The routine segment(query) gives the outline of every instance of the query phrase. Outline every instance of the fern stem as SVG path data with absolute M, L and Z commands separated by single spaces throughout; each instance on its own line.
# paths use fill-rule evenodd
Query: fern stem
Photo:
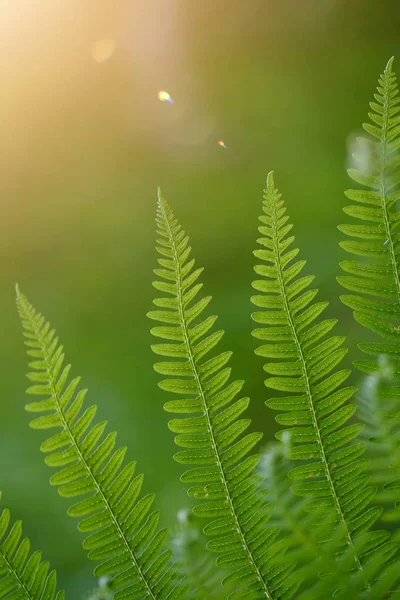
M 47 366 L 47 374 L 48 374 L 53 396 L 55 400 L 58 413 L 62 421 L 63 428 L 67 432 L 71 445 L 74 446 L 79 458 L 91 480 L 96 490 L 100 495 L 116 529 L 126 548 L 127 552 L 135 567 L 146 590 L 146 595 L 153 600 L 157 600 L 157 596 L 153 592 L 142 570 L 116 517 L 107 499 L 92 470 L 88 464 L 73 434 L 65 417 L 57 390 L 50 359 L 48 355 L 46 345 L 41 332 L 31 314 L 30 309 L 22 304 L 26 308 L 28 308 L 27 313 L 36 335 L 44 350 L 44 359 Z M 21 297 L 17 289 L 17 297 L 21 302 Z
M 326 477 L 330 487 L 336 511 L 344 528 L 347 544 L 353 548 L 354 552 L 354 559 L 359 570 L 365 572 L 355 549 L 353 540 L 348 528 L 342 509 L 329 466 L 325 451 L 320 428 L 314 404 L 313 394 L 309 377 L 307 363 L 305 359 L 301 342 L 298 333 L 296 325 L 292 316 L 288 300 L 288 295 L 282 271 L 281 257 L 281 253 L 279 245 L 277 221 L 274 201 L 273 224 L 273 238 L 274 248 L 277 258 L 277 274 L 285 312 L 292 335 L 295 344 L 300 358 L 301 366 L 306 388 L 313 425 L 316 432 L 321 457 L 324 467 Z
M 389 217 L 386 192 L 385 180 L 385 176 L 387 153 L 388 130 L 390 117 L 390 81 L 392 61 L 390 61 L 385 70 L 386 79 L 385 80 L 384 109 L 381 144 L 381 161 L 379 173 L 380 181 L 381 204 L 382 208 L 386 233 L 390 255 L 394 281 L 395 283 L 398 303 L 400 303 L 400 280 L 399 269 L 396 258 L 395 243 L 393 239 L 393 235 Z
M 237 516 L 233 500 L 216 441 L 214 431 L 205 393 L 197 367 L 188 331 L 188 326 L 186 322 L 182 293 L 182 281 L 180 263 L 175 238 L 171 229 L 169 217 L 165 208 L 162 197 L 159 195 L 158 200 L 160 208 L 165 219 L 173 248 L 174 260 L 177 270 L 177 296 L 180 319 L 184 338 L 193 374 L 202 403 L 204 412 L 207 419 L 207 427 L 211 442 L 216 462 L 221 474 L 220 480 L 223 486 L 226 500 L 229 505 L 231 516 L 235 523 L 237 533 L 240 537 L 241 542 L 250 562 L 252 568 L 264 592 L 264 596 L 270 600 L 274 600 L 272 594 L 263 578 L 259 568 L 248 545 L 247 540 Z
M 32 596 L 30 592 L 16 570 L 15 570 L 13 566 L 4 554 L 0 552 L 0 555 L 3 561 L 6 563 L 9 570 L 12 574 L 20 588 L 24 591 L 28 600 L 38 600 L 33 596 Z

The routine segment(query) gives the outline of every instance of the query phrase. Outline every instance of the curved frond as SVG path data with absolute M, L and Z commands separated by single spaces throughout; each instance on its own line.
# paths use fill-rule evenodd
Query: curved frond
M 292 569 L 292 564 L 278 565 L 278 557 L 283 551 L 275 540 L 279 532 L 266 532 L 265 527 L 269 514 L 255 472 L 259 457 L 249 453 L 260 440 L 261 433 L 246 433 L 251 420 L 240 417 L 250 403 L 248 398 L 237 398 L 243 386 L 243 381 L 230 381 L 229 352 L 214 353 L 214 349 L 223 336 L 223 331 L 213 329 L 217 316 L 202 316 L 212 297 L 200 295 L 202 285 L 198 280 L 202 271 L 190 257 L 189 238 L 182 229 L 166 201 L 159 195 L 157 215 L 159 266 L 155 271 L 158 280 L 152 285 L 165 295 L 154 300 L 156 308 L 147 315 L 161 324 L 152 329 L 152 334 L 165 341 L 151 346 L 154 352 L 169 359 L 155 364 L 155 371 L 169 377 L 159 383 L 161 388 L 174 394 L 176 398 L 164 404 L 166 411 L 180 415 L 169 422 L 169 427 L 176 435 L 175 442 L 182 450 L 175 455 L 177 462 L 193 467 L 182 475 L 182 481 L 190 485 L 189 495 L 202 503 L 194 507 L 195 515 L 211 519 L 205 528 L 205 533 L 214 537 L 208 544 L 209 550 L 221 553 L 217 562 L 219 566 L 233 570 L 225 579 L 225 584 L 235 583 L 235 591 L 229 597 L 233 599 L 256 598 L 290 598 L 296 588 L 288 576 Z
M 0 600 L 65 600 L 65 595 L 63 591 L 57 591 L 57 579 L 55 570 L 49 572 L 50 565 L 47 561 L 43 561 L 40 551 L 31 552 L 30 540 L 22 537 L 22 521 L 11 522 L 11 517 L 9 509 L 4 509 L 0 517 Z
M 342 232 L 353 239 L 340 244 L 344 250 L 355 256 L 355 260 L 341 262 L 341 267 L 348 274 L 338 278 L 339 283 L 354 294 L 341 296 L 343 303 L 352 308 L 357 321 L 383 338 L 382 342 L 364 343 L 359 346 L 366 354 L 376 356 L 384 354 L 398 360 L 400 356 L 400 286 L 399 233 L 400 213 L 395 206 L 400 197 L 399 176 L 400 154 L 400 99 L 396 77 L 392 68 L 394 59 L 390 59 L 380 79 L 374 101 L 370 103 L 371 110 L 369 117 L 372 123 L 364 123 L 363 128 L 370 136 L 358 138 L 358 149 L 354 156 L 358 164 L 358 169 L 349 169 L 348 173 L 352 179 L 363 187 L 359 189 L 349 189 L 345 195 L 357 204 L 343 208 L 345 214 L 363 223 L 338 226 Z M 400 377 L 400 368 L 396 363 L 395 368 L 396 376 Z M 370 368 L 375 371 L 376 362 Z
M 59 343 L 54 330 L 17 289 L 17 305 L 22 320 L 28 353 L 33 360 L 29 365 L 32 370 L 27 376 L 33 383 L 26 393 L 43 398 L 26 405 L 28 412 L 41 413 L 30 424 L 33 429 L 56 429 L 57 433 L 42 443 L 41 450 L 46 454 L 45 463 L 58 470 L 51 478 L 51 484 L 57 486 L 60 495 L 71 499 L 80 498 L 68 511 L 71 516 L 80 518 L 79 530 L 89 534 L 83 544 L 90 558 L 101 563 L 94 569 L 97 576 L 112 576 L 116 599 L 133 599 L 171 600 L 181 597 L 184 587 L 179 583 L 177 570 L 170 564 L 171 551 L 165 548 L 167 529 L 158 530 L 159 512 L 152 510 L 154 494 L 140 496 L 143 480 L 143 475 L 135 475 L 135 463 L 124 463 L 126 448 L 116 448 L 116 432 L 106 433 L 106 422 L 95 422 L 96 406 L 85 407 L 86 390 L 79 388 L 80 377 L 70 379 L 70 365 L 65 366 L 63 348 Z
M 351 372 L 346 369 L 336 370 L 347 350 L 343 349 L 344 337 L 328 335 L 337 321 L 333 319 L 319 320 L 328 303 L 314 301 L 318 290 L 310 288 L 313 276 L 300 276 L 305 264 L 305 260 L 295 260 L 299 250 L 291 248 L 294 241 L 283 201 L 270 173 L 267 180 L 267 188 L 264 192 L 263 213 L 259 230 L 263 237 L 257 241 L 263 248 L 255 251 L 255 256 L 263 262 L 254 269 L 261 278 L 252 285 L 260 293 L 252 297 L 252 302 L 260 309 L 251 316 L 259 326 L 252 335 L 263 343 L 255 353 L 267 359 L 264 369 L 269 376 L 264 382 L 268 388 L 287 394 L 266 400 L 267 406 L 281 412 L 276 418 L 278 423 L 289 428 L 277 433 L 278 440 L 289 434 L 292 444 L 289 457 L 302 463 L 291 470 L 292 488 L 295 493 L 310 499 L 306 510 L 311 511 L 323 508 L 335 510 L 337 524 L 343 529 L 343 545 L 353 547 L 355 568 L 363 572 L 365 561 L 376 552 L 382 552 L 382 539 L 368 532 L 381 513 L 381 509 L 369 506 L 375 492 L 364 473 L 368 462 L 361 458 L 365 450 L 363 444 L 353 443 L 362 428 L 359 424 L 346 424 L 357 408 L 349 402 L 356 388 L 342 386 Z M 368 557 L 356 551 L 356 540 L 362 534 L 370 540 Z

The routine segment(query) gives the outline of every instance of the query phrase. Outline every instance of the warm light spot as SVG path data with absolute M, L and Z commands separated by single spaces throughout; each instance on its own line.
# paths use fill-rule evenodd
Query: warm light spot
M 221 147 L 226 149 L 227 147 L 224 142 L 223 140 L 219 140 L 218 143 L 219 147 L 220 145 Z
M 157 95 L 159 100 L 162 102 L 167 102 L 173 104 L 174 102 L 170 95 L 167 91 L 163 90 L 160 90 Z
M 111 39 L 100 39 L 93 43 L 91 51 L 91 55 L 94 61 L 98 63 L 102 63 L 105 62 L 111 58 L 115 52 L 116 46 L 115 40 Z

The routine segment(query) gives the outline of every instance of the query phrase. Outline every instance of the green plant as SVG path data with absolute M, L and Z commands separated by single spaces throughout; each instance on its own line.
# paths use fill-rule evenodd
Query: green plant
M 346 354 L 344 337 L 330 334 L 337 320 L 321 317 L 328 303 L 315 300 L 318 291 L 311 286 L 314 277 L 302 274 L 307 262 L 299 260 L 284 203 L 270 172 L 264 194 L 256 272 L 253 321 L 258 325 L 252 334 L 260 343 L 255 353 L 263 358 L 268 392 L 265 405 L 279 413 L 275 420 L 284 428 L 264 453 L 253 452 L 263 436 L 251 430 L 250 420 L 244 415 L 250 400 L 240 396 L 245 382 L 231 380 L 230 352 L 220 349 L 224 332 L 215 328 L 217 317 L 206 313 L 212 297 L 202 295 L 201 269 L 195 266 L 188 237 L 159 191 L 157 212 L 158 252 L 157 280 L 153 284 L 160 294 L 147 316 L 158 324 L 150 331 L 158 340 L 151 349 L 163 359 L 153 366 L 163 378 L 159 387 L 174 396 L 163 407 L 175 416 L 168 422 L 179 450 L 174 457 L 184 470 L 181 478 L 195 507 L 181 511 L 173 540 L 169 543 L 167 529 L 159 529 L 159 511 L 153 509 L 154 495 L 141 495 L 143 476 L 135 474 L 135 463 L 124 463 L 126 449 L 116 447 L 116 433 L 106 433 L 106 422 L 96 422 L 96 406 L 87 406 L 79 378 L 72 378 L 54 330 L 17 289 L 17 302 L 30 358 L 28 395 L 37 397 L 25 407 L 36 415 L 30 427 L 56 430 L 42 444 L 46 464 L 56 470 L 51 480 L 62 496 L 73 499 L 68 514 L 79 519 L 78 529 L 88 535 L 82 544 L 96 564 L 99 586 L 89 598 L 174 600 L 181 599 L 283 599 L 356 598 L 368 600 L 393 597 L 400 592 L 398 519 L 400 453 L 399 366 L 400 305 L 399 214 L 395 208 L 399 192 L 400 100 L 391 60 L 381 77 L 370 116 L 374 124 L 363 125 L 370 137 L 359 139 L 355 159 L 361 161 L 361 168 L 348 173 L 366 189 L 346 192 L 359 206 L 344 208 L 346 214 L 373 224 L 340 226 L 342 232 L 358 239 L 341 245 L 362 260 L 341 263 L 347 275 L 338 281 L 356 294 L 342 297 L 360 324 L 383 337 L 385 342 L 363 342 L 359 348 L 375 360 L 357 360 L 356 367 L 366 376 L 359 395 L 355 387 L 345 385 L 351 370 L 339 367 Z M 5 510 L 0 520 L 0 600 L 63 600 L 64 592 L 57 592 L 55 575 L 37 552 L 29 555 L 29 542 L 21 539 L 21 523 L 9 527 L 9 513 Z

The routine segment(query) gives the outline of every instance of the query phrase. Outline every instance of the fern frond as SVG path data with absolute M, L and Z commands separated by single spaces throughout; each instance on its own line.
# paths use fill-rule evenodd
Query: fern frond
M 166 295 L 153 301 L 157 308 L 147 315 L 162 324 L 151 330 L 152 334 L 166 341 L 152 346 L 154 352 L 170 360 L 155 364 L 155 371 L 169 377 L 158 384 L 163 389 L 180 397 L 165 403 L 164 410 L 181 415 L 169 422 L 169 427 L 176 435 L 175 442 L 182 450 L 175 455 L 177 462 L 194 467 L 182 475 L 182 481 L 190 485 L 189 496 L 204 502 L 194 507 L 194 514 L 212 520 L 205 526 L 205 533 L 214 537 L 207 545 L 211 551 L 220 552 L 217 565 L 234 570 L 224 580 L 226 586 L 235 583 L 236 590 L 229 597 L 233 599 L 256 598 L 290 598 L 297 587 L 288 576 L 294 566 L 278 564 L 278 555 L 284 551 L 276 540 L 278 531 L 266 533 L 265 527 L 269 514 L 254 471 L 260 456 L 249 453 L 262 437 L 260 433 L 245 433 L 251 421 L 246 418 L 239 418 L 249 405 L 249 398 L 236 399 L 243 386 L 243 381 L 229 382 L 231 369 L 227 367 L 231 352 L 213 353 L 224 332 L 212 330 L 217 316 L 202 317 L 203 313 L 212 297 L 199 297 L 202 284 L 197 281 L 202 271 L 190 257 L 189 238 L 182 229 L 168 204 L 159 193 L 157 214 L 159 266 L 155 273 L 159 279 L 152 285 Z
M 365 378 L 358 394 L 359 418 L 365 424 L 365 428 L 361 434 L 367 449 L 367 455 L 369 459 L 368 471 L 371 476 L 371 483 L 378 488 L 378 492 L 373 501 L 385 508 L 381 518 L 388 522 L 400 522 L 400 510 L 395 506 L 399 502 L 400 478 L 400 420 L 399 385 L 393 379 L 391 365 L 386 357 L 380 357 L 378 370 Z
M 22 525 L 21 520 L 11 524 L 11 518 L 9 509 L 4 509 L 0 517 L 0 600 L 65 600 L 65 595 L 63 591 L 57 591 L 57 578 L 54 570 L 49 573 L 49 563 L 42 560 L 41 553 L 37 551 L 32 553 L 29 539 L 22 537 Z M 0 500 L 2 493 L 0 491 Z
M 345 338 L 339 336 L 327 337 L 337 321 L 333 319 L 318 320 L 328 303 L 313 301 L 318 291 L 310 288 L 313 276 L 300 276 L 306 261 L 296 260 L 298 249 L 290 249 L 294 239 L 281 195 L 275 187 L 272 172 L 268 176 L 259 231 L 264 236 L 257 241 L 263 247 L 253 252 L 263 263 L 255 267 L 256 273 L 263 278 L 254 282 L 253 287 L 261 293 L 252 297 L 252 302 L 260 309 L 251 316 L 259 326 L 252 335 L 263 343 L 255 353 L 269 360 L 263 367 L 268 374 L 265 384 L 268 388 L 289 394 L 282 397 L 271 398 L 266 401 L 268 407 L 282 412 L 275 418 L 279 424 L 291 427 L 276 434 L 279 439 L 289 434 L 292 444 L 289 457 L 302 463 L 291 470 L 292 488 L 295 493 L 310 499 L 306 506 L 308 511 L 324 508 L 335 510 L 338 525 L 343 529 L 344 545 L 353 548 L 355 569 L 363 571 L 367 556 L 357 553 L 355 542 L 362 533 L 370 541 L 368 558 L 382 551 L 382 544 L 389 534 L 378 537 L 368 531 L 381 514 L 381 509 L 369 506 L 375 491 L 369 484 L 364 472 L 367 464 L 361 457 L 365 450 L 363 444 L 353 443 L 363 426 L 358 424 L 346 425 L 357 407 L 348 403 L 355 391 L 355 387 L 341 387 L 351 372 L 347 369 L 335 370 L 346 353 L 342 346 Z
M 58 429 L 56 433 L 42 444 L 41 450 L 47 454 L 44 462 L 58 471 L 51 478 L 51 484 L 57 486 L 60 495 L 71 499 L 81 497 L 78 503 L 71 506 L 68 513 L 80 519 L 79 530 L 89 534 L 83 544 L 90 558 L 100 562 L 94 571 L 97 576 L 112 576 L 116 599 L 133 599 L 172 600 L 182 596 L 185 588 L 178 581 L 178 573 L 170 563 L 171 552 L 165 548 L 167 529 L 158 530 L 159 512 L 151 510 L 155 495 L 150 494 L 140 497 L 143 480 L 143 475 L 135 475 L 135 463 L 124 464 L 126 448 L 116 448 L 116 433 L 105 433 L 107 422 L 99 422 L 95 424 L 96 406 L 85 407 L 84 401 L 87 390 L 79 389 L 80 378 L 69 379 L 70 365 L 64 366 L 64 354 L 55 332 L 41 315 L 37 313 L 17 288 L 17 305 L 22 320 L 28 353 L 34 359 L 29 365 L 32 370 L 27 376 L 33 383 L 26 393 L 44 398 L 26 405 L 28 412 L 44 413 L 29 423 L 33 429 Z
M 189 586 L 189 590 L 184 600 L 225 600 L 227 589 L 222 587 L 222 583 L 224 571 L 217 567 L 211 553 L 206 550 L 207 537 L 203 534 L 200 524 L 200 519 L 193 515 L 190 509 L 181 509 L 178 514 L 178 527 L 172 539 L 172 549 L 174 558 L 176 563 L 182 566 L 182 572 L 187 575 Z
M 386 557 L 377 553 L 364 565 L 364 572 L 353 570 L 355 557 L 354 548 L 357 554 L 368 553 L 368 544 L 359 538 L 355 547 L 348 547 L 336 560 L 332 560 L 332 555 L 329 556 L 329 551 L 321 558 L 324 572 L 329 568 L 327 574 L 305 589 L 296 600 L 319 600 L 323 598 L 335 598 L 335 600 L 381 600 L 385 598 L 397 598 L 399 590 L 400 570 L 400 561 L 397 560 L 386 566 Z M 365 590 L 365 579 L 376 582 L 372 586 Z
M 400 220 L 400 213 L 396 209 L 396 203 L 400 196 L 399 180 L 400 118 L 400 99 L 396 77 L 392 68 L 394 59 L 390 59 L 384 72 L 380 77 L 374 103 L 370 103 L 371 110 L 369 117 L 372 123 L 364 123 L 363 128 L 370 136 L 358 138 L 358 146 L 362 153 L 356 152 L 354 157 L 359 163 L 359 169 L 349 169 L 348 173 L 353 180 L 362 185 L 363 189 L 349 189 L 345 195 L 358 204 L 342 209 L 350 217 L 361 220 L 362 224 L 343 225 L 338 228 L 354 240 L 340 242 L 343 249 L 359 258 L 341 263 L 341 267 L 348 275 L 337 278 L 341 285 L 355 294 L 342 296 L 343 303 L 352 308 L 357 321 L 383 338 L 383 342 L 364 343 L 359 346 L 366 354 L 376 356 L 385 354 L 396 360 L 400 359 L 400 284 L 399 235 L 397 231 Z M 359 366 L 372 372 L 376 369 L 376 362 L 362 361 Z M 400 378 L 400 369 L 396 364 L 395 369 L 396 378 Z

